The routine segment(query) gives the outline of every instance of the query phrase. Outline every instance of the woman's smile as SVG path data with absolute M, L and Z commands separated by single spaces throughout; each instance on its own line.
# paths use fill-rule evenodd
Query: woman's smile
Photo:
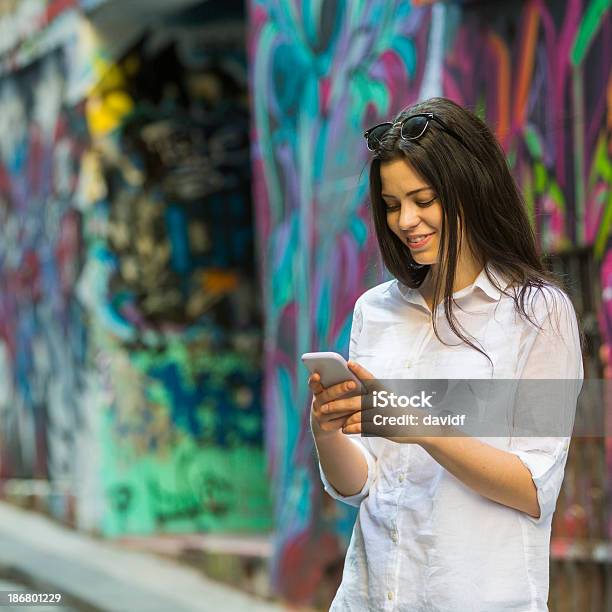
M 407 236 L 407 243 L 408 247 L 412 250 L 419 250 L 425 247 L 436 232 L 430 232 L 432 233 L 418 235 L 414 236 Z

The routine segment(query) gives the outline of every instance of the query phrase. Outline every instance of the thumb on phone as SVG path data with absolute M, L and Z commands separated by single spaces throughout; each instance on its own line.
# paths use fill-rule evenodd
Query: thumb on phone
M 349 368 L 361 381 L 365 390 L 370 393 L 375 390 L 381 390 L 385 389 L 385 386 L 377 381 L 376 377 L 364 367 L 352 360 L 347 362 Z
M 362 380 L 370 380 L 375 378 L 373 374 L 372 374 L 365 368 L 356 362 L 352 360 L 347 362 L 350 369 Z

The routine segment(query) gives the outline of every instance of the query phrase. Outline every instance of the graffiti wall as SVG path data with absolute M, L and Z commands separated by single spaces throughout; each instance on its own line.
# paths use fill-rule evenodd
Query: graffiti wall
M 29 66 L 0 78 L 0 286 L 0 366 L 4 381 L 0 395 L 0 496 L 7 494 L 7 482 L 31 490 L 33 481 L 46 484 L 42 506 L 63 519 L 110 536 L 129 533 L 270 530 L 272 520 L 263 438 L 261 387 L 261 317 L 255 273 L 251 207 L 247 81 L 243 23 L 230 17 L 210 28 L 207 12 L 197 7 L 171 17 L 115 62 L 91 24 L 80 18 L 65 45 Z M 25 26 L 22 11 L 4 16 Z M 80 104 L 72 102 L 85 90 L 90 95 Z
M 101 425 L 103 486 L 106 510 L 101 525 L 105 534 L 193 531 L 268 530 L 272 521 L 264 455 L 261 392 L 261 324 L 254 278 L 254 252 L 250 197 L 250 173 L 244 49 L 203 49 L 198 32 L 188 28 L 160 47 L 146 37 L 106 73 L 87 99 L 86 118 L 94 143 L 86 159 L 91 196 L 86 214 L 88 255 L 79 291 L 92 313 L 93 343 L 109 397 Z
M 604 215 L 609 198 L 610 160 L 609 141 L 610 119 L 610 70 L 612 63 L 612 26 L 608 2 L 597 1 L 586 3 L 569 1 L 541 3 L 504 3 L 502 12 L 499 7 L 463 9 L 461 23 L 448 54 L 442 79 L 444 91 L 459 101 L 480 109 L 495 130 L 510 157 L 517 178 L 523 186 L 544 250 L 559 250 L 570 245 L 595 244 L 600 258 L 611 226 Z M 475 36 L 483 23 L 489 24 L 485 35 Z M 472 64 L 470 71 L 466 70 L 466 61 Z M 479 56 L 487 59 L 480 62 L 474 60 Z
M 0 80 L 0 233 L 0 361 L 3 381 L 0 405 L 0 473 L 1 477 L 48 479 L 52 481 L 69 481 L 74 477 L 77 437 L 83 428 L 83 403 L 86 386 L 85 363 L 87 337 L 82 308 L 75 296 L 75 286 L 83 263 L 82 216 L 75 204 L 78 187 L 79 159 L 88 141 L 82 108 L 67 109 L 63 103 L 64 75 L 63 56 L 56 52 L 29 68 Z
M 299 354 L 312 350 L 346 351 L 354 299 L 382 277 L 372 233 L 368 231 L 366 149 L 362 140 L 363 130 L 418 100 L 442 94 L 474 109 L 492 126 L 503 145 L 516 178 L 522 187 L 543 251 L 554 251 L 580 245 L 593 246 L 600 261 L 609 247 L 611 203 L 610 131 L 612 127 L 611 28 L 610 4 L 606 0 L 448 3 L 366 2 L 281 3 L 270 0 L 251 0 L 249 45 L 255 138 L 253 148 L 256 207 L 266 314 L 266 429 L 275 494 L 275 514 L 280 529 L 274 575 L 276 590 L 294 601 L 310 601 L 323 576 L 337 582 L 339 563 L 353 520 L 345 508 L 333 508 L 322 494 L 307 422 L 309 402 L 305 371 L 299 364 Z

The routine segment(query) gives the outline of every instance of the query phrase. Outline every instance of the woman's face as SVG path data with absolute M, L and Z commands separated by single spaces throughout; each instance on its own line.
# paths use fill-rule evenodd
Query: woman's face
M 429 265 L 439 263 L 440 238 L 443 215 L 443 210 L 435 192 L 413 169 L 404 158 L 380 163 L 381 191 L 382 199 L 386 206 L 387 223 L 392 232 L 410 249 L 413 258 L 418 264 Z

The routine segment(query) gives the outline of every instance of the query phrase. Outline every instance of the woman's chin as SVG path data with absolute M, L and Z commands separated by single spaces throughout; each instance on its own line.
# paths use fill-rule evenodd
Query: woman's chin
M 419 257 L 418 254 L 416 257 L 413 253 L 412 257 L 416 264 L 424 266 L 425 265 L 432 265 L 436 263 L 436 258 L 424 256 Z

